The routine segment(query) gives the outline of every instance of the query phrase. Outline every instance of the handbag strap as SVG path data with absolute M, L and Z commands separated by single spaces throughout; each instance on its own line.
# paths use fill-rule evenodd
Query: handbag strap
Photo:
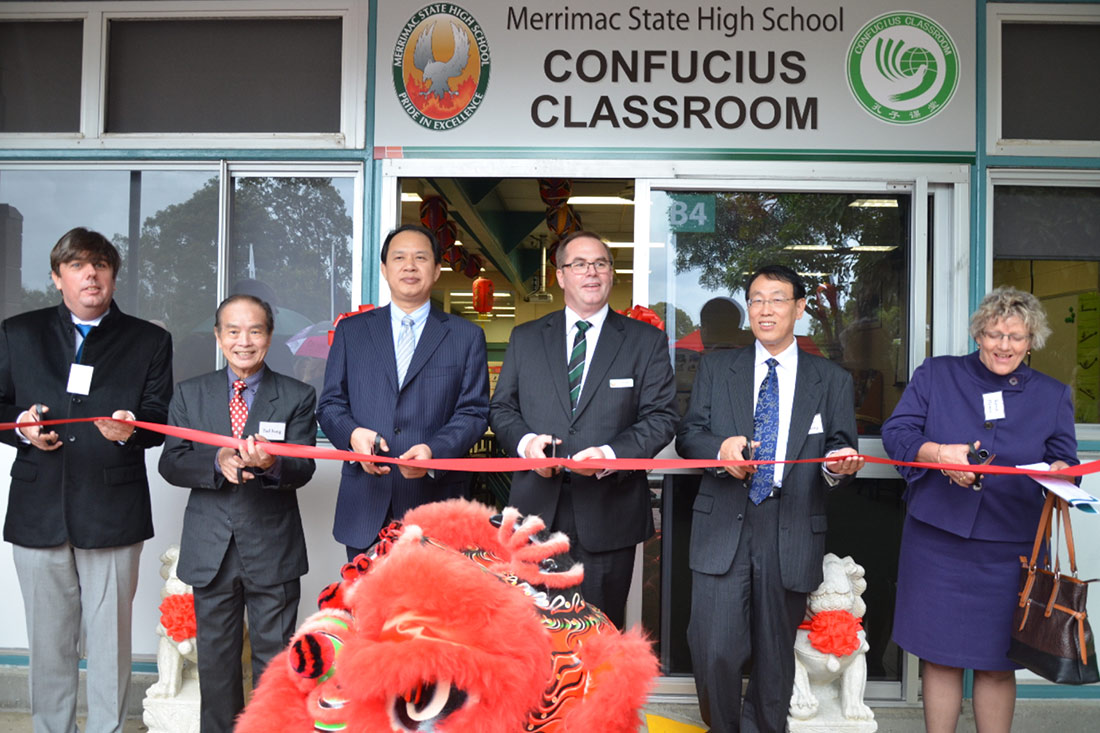
M 1069 511 L 1069 503 L 1059 498 L 1056 498 L 1061 518 L 1061 525 L 1064 529 L 1065 540 L 1068 551 L 1071 571 L 1075 577 L 1078 571 L 1075 556 L 1075 548 Z
M 1049 545 L 1052 517 L 1054 505 L 1056 498 L 1052 492 L 1048 492 L 1042 511 L 1039 522 L 1028 567 L 1033 569 L 1037 566 L 1040 550 L 1045 545 Z

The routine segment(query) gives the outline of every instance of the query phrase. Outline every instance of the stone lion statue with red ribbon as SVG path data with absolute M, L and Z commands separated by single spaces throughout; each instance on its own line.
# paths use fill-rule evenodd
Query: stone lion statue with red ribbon
M 865 655 L 869 648 L 862 625 L 866 607 L 861 597 L 867 586 L 862 568 L 851 557 L 839 558 L 830 552 L 823 559 L 824 581 L 808 596 L 806 619 L 800 626 L 795 643 L 795 679 L 788 720 L 791 731 L 873 731 L 877 729 L 872 710 L 863 701 L 867 675 Z
M 522 517 L 511 507 L 495 517 L 491 509 L 472 502 L 453 500 L 417 507 L 383 531 L 378 545 L 341 569 L 341 580 L 321 591 L 320 610 L 301 625 L 288 648 L 271 662 L 236 728 L 237 733 L 301 732 L 327 730 L 369 733 L 428 731 L 435 733 L 500 733 L 519 730 L 547 733 L 629 733 L 640 728 L 640 711 L 659 668 L 650 645 L 638 631 L 618 632 L 599 609 L 586 604 L 576 588 L 584 571 L 567 560 L 568 539 L 560 534 L 547 535 L 539 517 Z

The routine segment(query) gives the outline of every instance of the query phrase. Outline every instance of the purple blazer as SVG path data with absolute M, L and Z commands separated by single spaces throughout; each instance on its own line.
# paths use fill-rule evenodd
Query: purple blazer
M 883 448 L 893 460 L 914 461 L 923 442 L 962 443 L 981 440 L 981 447 L 996 455 L 994 464 L 1008 466 L 1061 460 L 1075 466 L 1078 462 L 1073 409 L 1070 387 L 1023 364 L 1010 374 L 1002 377 L 986 369 L 975 352 L 965 356 L 928 358 L 917 368 L 897 407 L 882 428 Z M 1027 541 L 1033 539 L 1044 498 L 1040 486 L 1028 476 L 986 475 L 981 492 L 951 484 L 939 471 L 905 467 L 897 468 L 909 484 L 905 496 L 911 517 L 962 537 L 998 541 Z M 1003 394 L 1005 418 L 986 421 L 982 394 L 999 391 Z

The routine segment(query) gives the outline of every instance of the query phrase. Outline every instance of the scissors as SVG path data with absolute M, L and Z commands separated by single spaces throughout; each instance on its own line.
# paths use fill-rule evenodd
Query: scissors
M 984 465 L 990 464 L 996 457 L 996 455 L 983 448 L 978 450 L 974 442 L 968 442 L 968 459 L 971 464 Z M 974 491 L 980 491 L 982 488 L 982 478 L 980 474 L 976 474 L 975 479 L 971 486 Z

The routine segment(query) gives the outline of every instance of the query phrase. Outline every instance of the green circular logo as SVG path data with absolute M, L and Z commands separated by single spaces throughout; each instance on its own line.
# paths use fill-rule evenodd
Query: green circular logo
M 398 35 L 391 61 L 394 86 L 399 101 L 406 113 L 421 127 L 434 130 L 448 130 L 462 124 L 474 114 L 483 102 L 489 79 L 490 63 L 489 45 L 483 29 L 469 12 L 454 4 L 433 4 L 420 9 L 405 23 Z
M 947 105 L 957 88 L 959 79 L 959 59 L 956 45 L 945 29 L 933 20 L 921 14 L 905 11 L 885 13 L 869 22 L 854 36 L 847 55 L 847 80 L 853 96 L 865 110 L 878 119 L 895 124 L 912 124 L 921 122 L 935 115 Z

